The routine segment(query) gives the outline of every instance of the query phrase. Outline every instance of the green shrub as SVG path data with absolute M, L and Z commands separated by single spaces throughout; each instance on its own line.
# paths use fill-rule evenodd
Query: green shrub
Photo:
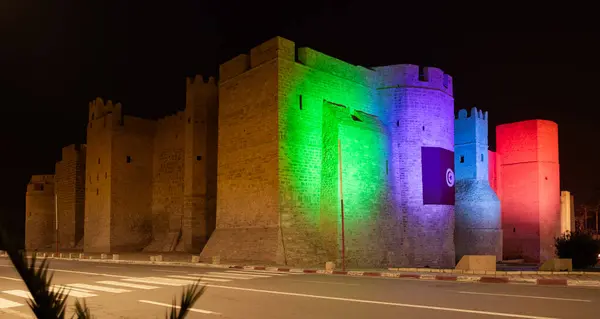
M 565 258 L 572 259 L 573 268 L 578 269 L 584 269 L 596 265 L 598 261 L 598 255 L 600 252 L 600 242 L 593 239 L 592 235 L 585 232 L 577 231 L 575 232 L 567 232 L 555 239 L 555 243 L 556 255 L 560 258 Z

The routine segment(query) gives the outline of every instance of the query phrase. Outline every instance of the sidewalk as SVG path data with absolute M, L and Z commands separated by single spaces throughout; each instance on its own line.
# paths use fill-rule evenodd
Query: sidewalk
M 260 265 L 245 265 L 241 263 L 217 264 L 200 262 L 198 256 L 185 253 L 162 253 L 162 261 L 157 261 L 155 257 L 160 253 L 143 253 L 107 254 L 85 254 L 81 256 L 77 253 L 63 253 L 58 256 L 54 253 L 45 253 L 48 259 L 68 260 L 82 262 L 96 262 L 126 264 L 155 265 L 223 268 L 302 273 L 313 274 L 359 276 L 393 278 L 423 280 L 434 280 L 478 283 L 499 283 L 537 285 L 592 287 L 600 288 L 600 272 L 586 272 L 582 271 L 564 272 L 534 271 L 465 271 L 453 269 L 409 268 L 369 269 L 338 270 L 328 271 L 317 267 L 307 268 L 294 268 L 278 266 Z M 0 253 L 0 257 L 6 256 Z

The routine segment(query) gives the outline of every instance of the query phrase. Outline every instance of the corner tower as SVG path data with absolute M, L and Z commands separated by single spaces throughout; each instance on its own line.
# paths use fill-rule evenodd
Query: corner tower
M 401 221 L 401 232 L 403 257 L 397 261 L 400 265 L 442 267 L 453 267 L 455 260 L 454 233 L 454 204 L 455 200 L 454 187 L 454 103 L 451 77 L 439 69 L 430 67 L 422 68 L 416 65 L 393 65 L 375 68 L 379 79 L 377 87 L 385 109 L 383 113 L 390 131 L 391 144 L 390 167 L 392 174 L 392 185 L 393 199 L 396 209 L 396 218 Z
M 473 107 L 469 117 L 465 109 L 460 110 L 455 121 L 455 169 L 456 173 L 455 236 L 456 257 L 457 261 L 465 255 L 495 255 L 498 261 L 502 259 L 502 240 L 500 202 L 496 194 L 489 184 L 488 137 L 488 113 Z
M 496 126 L 497 150 L 497 155 L 501 157 L 500 173 L 501 179 L 498 186 L 501 200 L 503 236 L 503 253 L 505 259 L 522 258 L 529 262 L 543 262 L 554 257 L 554 238 L 559 236 L 561 224 L 560 209 L 559 155 L 558 140 L 558 124 L 545 120 L 530 120 Z

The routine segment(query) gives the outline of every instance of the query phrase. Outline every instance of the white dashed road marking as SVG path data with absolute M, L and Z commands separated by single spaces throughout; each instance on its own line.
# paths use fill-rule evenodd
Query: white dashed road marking
M 96 283 L 102 284 L 130 288 L 143 289 L 145 290 L 156 289 L 160 287 L 146 285 L 136 284 L 123 282 L 115 281 L 99 281 Z
M 145 300 L 139 300 L 139 302 L 143 303 L 150 304 L 167 307 L 176 307 L 177 309 L 181 308 L 178 306 L 174 306 L 170 304 L 157 302 Z M 190 308 L 189 311 L 192 312 L 202 313 L 207 314 L 211 314 L 218 315 L 219 313 L 211 311 L 200 309 Z

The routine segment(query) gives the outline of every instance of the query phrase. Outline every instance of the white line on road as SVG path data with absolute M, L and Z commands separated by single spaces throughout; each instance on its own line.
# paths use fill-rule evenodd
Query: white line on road
M 268 275 L 264 274 L 256 274 L 258 273 L 250 274 L 245 272 L 235 271 L 226 271 L 227 274 L 237 275 L 241 275 L 250 277 L 263 278 L 268 278 L 273 276 L 273 273 Z M 281 276 L 283 274 L 274 274 L 275 275 L 277 276 Z
M 585 302 L 592 302 L 591 300 L 577 299 L 562 298 L 552 297 L 534 296 L 526 295 L 501 294 L 493 293 L 467 292 L 469 291 L 460 291 L 457 293 L 464 294 L 480 295 L 497 296 L 508 297 L 529 298 L 536 299 L 555 300 L 564 301 Z
M 302 275 L 305 273 L 301 272 L 281 272 L 273 270 L 272 271 L 268 270 L 261 270 L 247 269 L 242 270 L 245 272 L 249 272 L 261 274 L 269 274 L 288 275 Z
M 4 310 L 0 305 L 0 315 L 3 314 L 10 314 L 18 317 L 32 319 L 36 319 L 35 317 L 26 314 L 15 310 L 9 309 L 4 308 Z
M 18 278 L 8 277 L 0 276 L 0 279 L 3 279 L 15 281 L 22 281 L 22 280 Z
M 2 291 L 3 293 L 11 295 L 29 299 L 32 299 L 32 297 L 29 291 L 21 290 L 8 290 L 6 291 Z
M 432 310 L 452 312 L 477 314 L 527 319 L 556 319 L 558 318 L 536 316 L 516 314 L 495 312 L 482 311 L 465 309 L 431 306 L 399 303 L 370 300 L 364 300 L 348 298 L 335 297 L 315 295 L 267 290 L 216 285 L 207 285 L 205 287 L 226 289 L 244 291 L 282 295 L 319 299 L 351 302 L 367 304 L 371 304 L 391 306 Z
M 134 288 L 147 290 L 154 289 L 158 289 L 159 287 L 137 284 L 123 282 L 113 281 L 98 281 L 97 283 L 101 284 L 117 286 L 130 288 Z
M 211 277 L 223 278 L 232 279 L 240 279 L 244 280 L 255 279 L 255 277 L 243 276 L 239 274 L 232 274 L 217 272 L 208 272 L 203 274 L 204 276 Z
M 225 279 L 211 278 L 207 278 L 200 276 L 186 276 L 174 275 L 170 275 L 166 277 L 168 277 L 182 279 L 194 280 L 207 281 L 225 282 L 229 282 L 232 280 Z
M 156 302 L 145 300 L 139 300 L 139 302 L 144 303 L 162 306 L 167 307 L 173 307 L 173 305 L 169 304 Z M 211 311 L 200 309 L 190 308 L 189 311 L 191 312 L 195 312 L 207 314 L 211 314 L 218 315 L 219 313 Z M 180 309 L 180 307 L 178 306 L 174 306 L 178 309 Z
M 99 268 L 104 268 L 117 269 L 121 269 L 124 267 L 109 266 L 95 266 Z
M 245 271 L 227 271 L 227 272 L 243 274 L 250 275 L 268 275 L 268 277 L 275 276 L 287 276 L 290 274 L 288 273 L 284 273 L 258 272 L 254 272 L 243 270 Z
M 187 273 L 187 271 L 183 271 L 169 270 L 152 269 L 152 271 L 158 272 L 162 272 L 179 273 Z
M 131 292 L 130 290 L 100 286 L 85 284 L 75 283 L 77 284 L 69 284 L 66 286 L 77 288 L 89 289 L 90 290 L 100 291 L 112 293 L 120 293 Z
M 0 309 L 4 309 L 9 308 L 23 306 L 23 304 L 11 301 L 6 299 L 0 298 Z
M 97 295 L 90 292 L 91 291 L 76 289 L 71 287 L 54 285 L 51 289 L 55 292 L 57 293 L 62 289 L 63 294 L 68 294 L 69 297 L 84 298 L 93 297 L 97 296 Z
M 299 280 L 289 279 L 285 279 L 288 281 L 301 282 L 316 283 L 325 284 L 344 285 L 356 286 L 360 286 L 360 284 L 355 284 L 345 283 L 335 282 L 317 281 Z

